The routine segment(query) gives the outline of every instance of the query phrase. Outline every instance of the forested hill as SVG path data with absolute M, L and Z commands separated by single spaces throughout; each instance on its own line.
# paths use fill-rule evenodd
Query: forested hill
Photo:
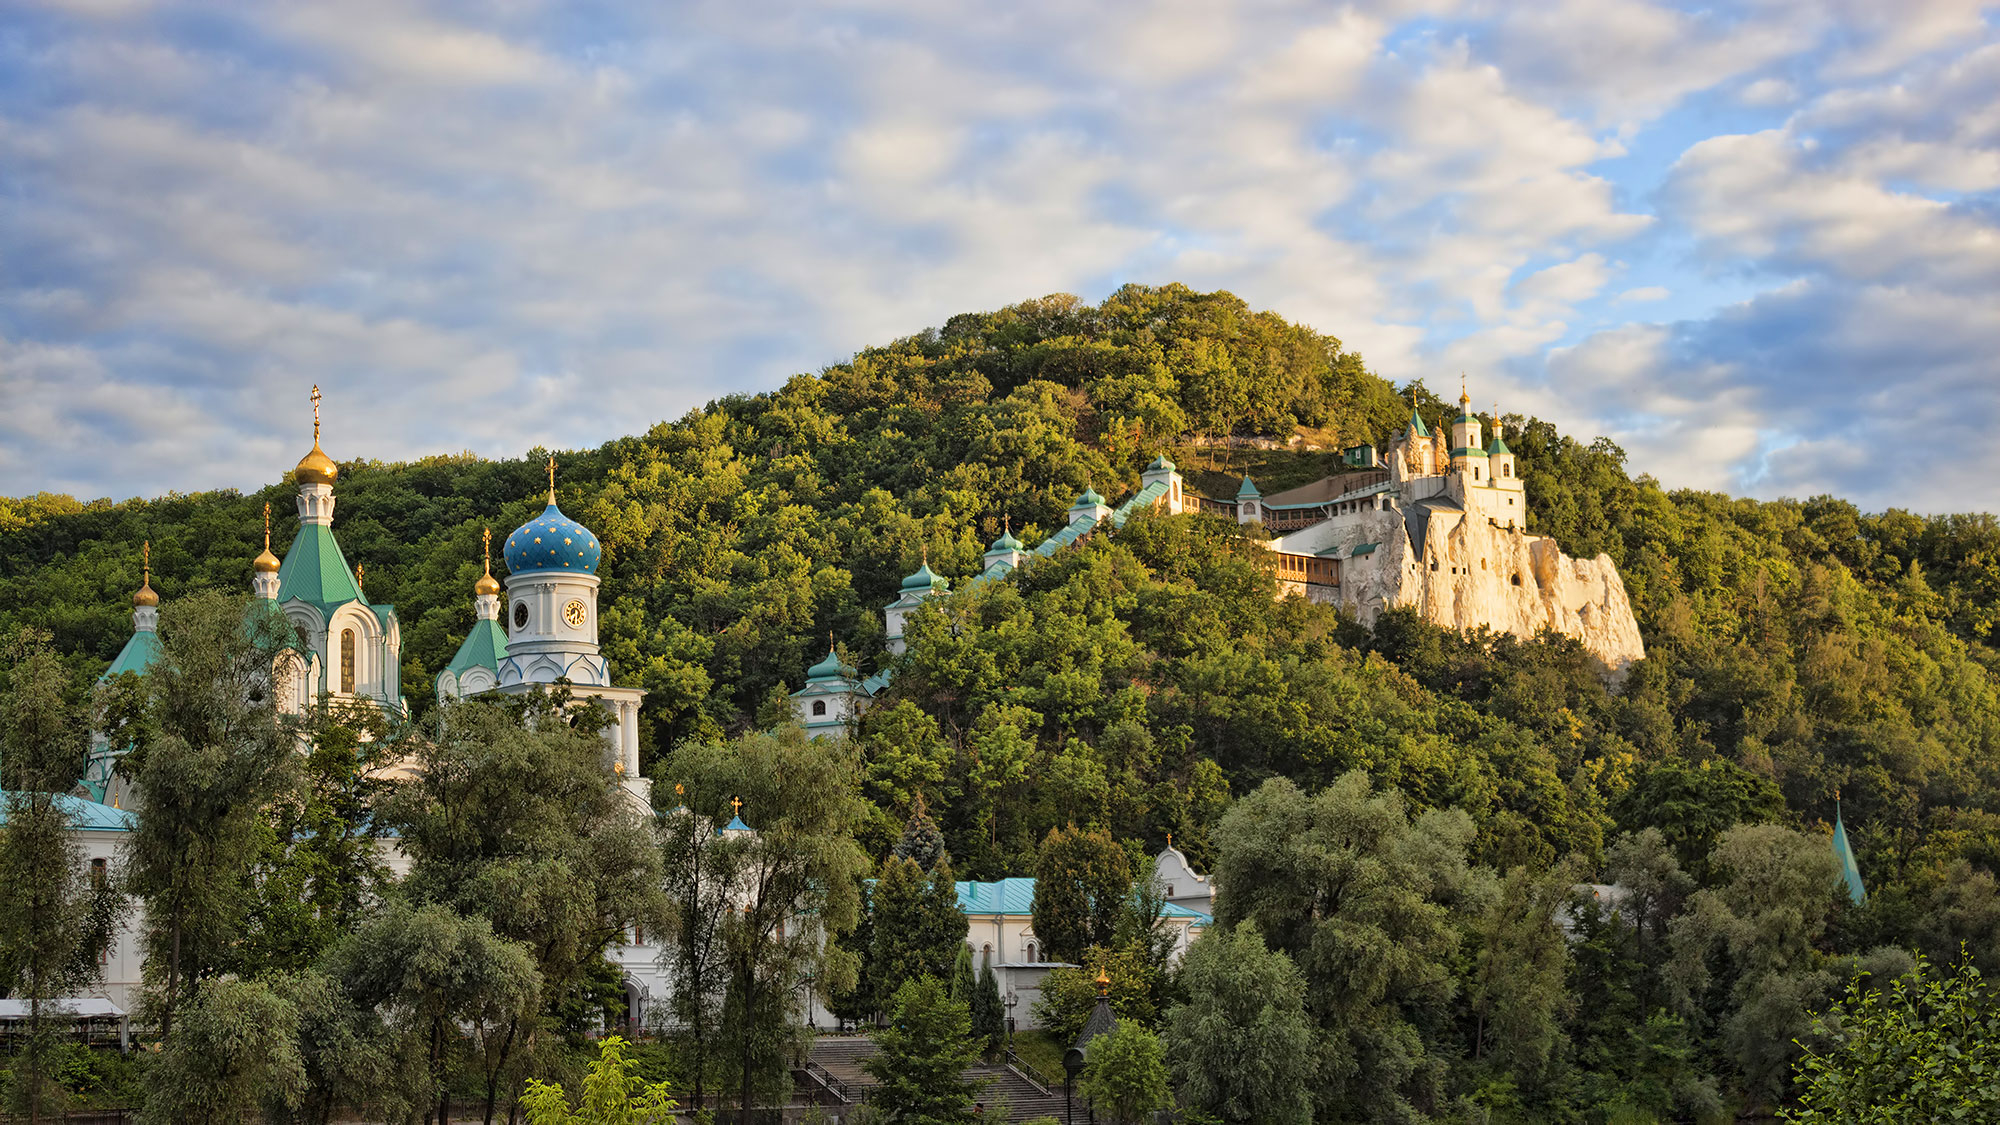
M 1737 819 L 1829 820 L 1837 787 L 1872 883 L 1921 897 L 1958 862 L 1989 873 L 2000 865 L 2000 721 L 1993 628 L 2000 609 L 2000 530 L 1991 516 L 1866 515 L 1840 500 L 1756 502 L 1631 480 L 1611 443 L 1582 444 L 1535 420 L 1505 420 L 1528 486 L 1530 523 L 1579 556 L 1607 552 L 1620 564 L 1650 656 L 1611 689 L 1571 643 L 1460 638 L 1396 616 L 1371 635 L 1318 606 L 1276 601 L 1259 553 L 1212 518 L 1142 519 L 1000 585 L 957 599 L 925 632 L 863 733 L 872 796 L 888 828 L 920 789 L 942 810 L 952 853 L 970 878 L 1018 873 L 1042 832 L 1071 820 L 1154 843 L 1173 830 L 1199 860 L 1222 805 L 1275 774 L 1315 787 L 1358 765 L 1425 804 L 1463 806 L 1479 825 L 1478 856 L 1499 864 L 1598 854 L 1612 831 L 1657 822 L 1694 848 Z M 971 574 L 1005 518 L 1032 545 L 1086 484 L 1115 499 L 1135 487 L 1141 465 L 1166 450 L 1202 491 L 1229 495 L 1247 470 L 1269 491 L 1322 476 L 1342 445 L 1387 438 L 1411 405 L 1333 337 L 1250 309 L 1232 294 L 1132 286 L 1091 307 L 1061 295 L 951 321 L 763 394 L 729 399 L 594 450 L 560 454 L 559 502 L 606 543 L 602 634 L 618 678 L 649 689 L 645 754 L 777 720 L 782 694 L 835 636 L 862 667 L 880 667 L 881 607 L 922 555 L 955 582 Z M 103 668 L 127 635 L 141 539 L 153 542 L 154 584 L 166 600 L 209 586 L 246 592 L 266 500 L 280 549 L 295 529 L 288 465 L 274 465 L 268 488 L 116 503 L 49 496 L 0 501 L 0 627 L 46 627 L 84 680 Z M 406 464 L 342 463 L 336 531 L 351 561 L 365 564 L 369 598 L 397 605 L 404 624 L 405 688 L 418 708 L 469 625 L 482 526 L 503 535 L 542 506 L 542 450 L 512 461 L 447 455 Z M 1326 453 L 1223 451 L 1214 438 L 1296 434 Z M 1406 389 L 1430 420 L 1447 408 L 1419 385 Z M 336 402 L 325 445 L 341 453 Z

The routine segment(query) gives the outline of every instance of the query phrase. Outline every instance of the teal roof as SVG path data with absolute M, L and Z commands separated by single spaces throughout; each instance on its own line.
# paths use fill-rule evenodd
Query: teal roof
M 1865 903 L 1867 896 L 1853 851 L 1849 843 L 1836 799 L 1836 819 L 1833 832 L 1832 848 L 1851 901 L 1858 906 Z
M 1177 471 L 1177 466 L 1162 453 L 1153 460 L 1147 467 L 1146 472 L 1159 471 Z
M 901 589 L 907 591 L 941 588 L 948 584 L 943 578 L 931 570 L 926 562 L 919 569 L 902 580 Z
M 1410 421 L 1410 429 L 1419 437 L 1430 437 L 1430 432 L 1413 405 Z
M 732 818 L 733 819 L 720 830 L 724 832 L 731 831 L 742 831 L 747 832 L 751 831 L 750 827 L 743 821 L 739 815 Z
M 990 548 L 988 552 L 1003 551 L 1017 551 L 1023 549 L 1023 544 L 1011 534 L 1011 529 L 1006 529 L 1000 538 L 996 539 Z
M 830 648 L 825 659 L 807 669 L 808 680 L 843 679 L 853 676 L 855 669 L 841 662 L 836 652 Z
M 67 794 L 58 794 L 53 797 L 55 803 L 70 819 L 73 826 L 79 830 L 100 831 L 131 831 L 137 825 L 131 812 L 86 800 Z M 0 801 L 0 825 L 6 824 L 8 813 L 16 799 L 25 798 L 27 794 L 8 791 Z
M 1364 543 L 1356 546 L 1351 553 L 1351 556 L 1361 556 L 1371 554 L 1376 550 L 1379 544 L 1373 543 Z
M 1236 495 L 1239 500 L 1246 497 L 1261 497 L 1261 494 L 1248 475 L 1245 475 Z
M 893 669 L 884 669 L 862 681 L 861 686 L 862 690 L 872 697 L 887 689 L 893 677 Z
M 477 619 L 446 669 L 456 675 L 474 667 L 486 667 L 498 674 L 499 664 L 508 656 L 505 631 L 496 619 Z
M 1497 431 L 1487 448 L 1488 456 L 1510 455 L 1511 451 Z
M 1114 527 L 1122 527 L 1133 512 L 1142 511 L 1158 500 L 1164 499 L 1171 490 L 1169 482 L 1162 480 L 1149 483 L 1112 512 L 1111 519 Z
M 1063 548 L 1072 545 L 1097 526 L 1098 520 L 1094 517 L 1086 516 L 1073 522 L 1049 537 L 1036 547 L 1033 553 L 1041 557 L 1050 557 Z
M 1104 497 L 1094 491 L 1094 487 L 1087 486 L 1085 491 L 1080 494 L 1072 506 L 1104 505 L 1105 501 Z
M 1031 915 L 1036 879 L 1032 877 L 1012 877 L 990 882 L 959 882 L 955 884 L 960 909 L 969 916 L 998 914 Z M 1206 925 L 1213 923 L 1210 915 L 1170 903 L 1162 903 L 1160 917 L 1187 919 L 1196 924 Z
M 150 630 L 135 630 L 105 673 L 99 679 L 107 679 L 125 672 L 143 674 L 158 658 L 161 650 L 157 632 Z
M 1451 456 L 1486 457 L 1487 455 L 1486 451 L 1477 447 L 1468 447 L 1464 448 L 1456 448 L 1451 451 Z
M 368 604 L 329 526 L 308 523 L 301 525 L 281 565 L 277 601 L 281 603 L 295 598 L 314 605 L 324 616 L 340 605 L 355 601 Z

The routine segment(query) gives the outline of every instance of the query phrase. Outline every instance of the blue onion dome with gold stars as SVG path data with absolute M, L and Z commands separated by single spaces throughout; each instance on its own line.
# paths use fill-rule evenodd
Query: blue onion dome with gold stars
M 503 555 L 512 574 L 540 571 L 569 571 L 595 574 L 601 558 L 601 545 L 593 532 L 563 514 L 552 500 L 543 512 L 512 532 L 504 543 Z

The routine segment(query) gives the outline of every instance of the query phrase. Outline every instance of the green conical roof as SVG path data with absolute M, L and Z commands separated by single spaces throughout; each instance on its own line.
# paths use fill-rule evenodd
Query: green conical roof
M 1430 432 L 1419 414 L 1413 405 L 1410 421 L 1410 428 L 1417 437 L 1430 437 Z
M 279 570 L 279 590 L 277 599 L 280 603 L 295 598 L 313 604 L 325 615 L 335 607 L 353 601 L 368 604 L 329 526 L 308 523 L 300 526 Z
M 482 618 L 476 620 L 467 636 L 445 669 L 458 676 L 470 668 L 482 666 L 497 672 L 500 664 L 507 656 L 506 633 L 497 620 Z
M 1838 799 L 1836 797 L 1836 819 L 1833 832 L 1832 846 L 1842 879 L 1845 883 L 1851 901 L 1858 906 L 1865 903 L 1867 895 L 1853 852 L 1849 843 L 1840 812 Z
M 101 679 L 107 679 L 125 672 L 144 674 L 157 659 L 161 650 L 157 633 L 151 630 L 136 630 L 127 641 Z
M 1247 474 L 1243 479 L 1236 496 L 1240 499 L 1246 497 L 1261 497 L 1261 493 Z
M 1496 430 L 1495 434 L 1487 449 L 1489 456 L 1494 456 L 1512 453 L 1509 448 Z

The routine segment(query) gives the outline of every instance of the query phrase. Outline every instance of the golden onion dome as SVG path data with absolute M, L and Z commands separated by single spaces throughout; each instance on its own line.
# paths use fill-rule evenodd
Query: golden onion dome
M 503 589 L 501 583 L 488 573 L 475 582 L 474 592 L 476 596 L 499 595 Z
M 132 600 L 134 607 L 156 607 L 159 603 L 159 597 L 148 582 L 133 594 Z
M 298 464 L 293 475 L 298 484 L 322 484 L 331 486 L 335 483 L 338 472 L 337 465 L 320 447 L 316 438 L 313 448 Z
M 254 570 L 261 573 L 277 573 L 281 567 L 281 562 L 269 549 L 267 545 L 253 561 Z

